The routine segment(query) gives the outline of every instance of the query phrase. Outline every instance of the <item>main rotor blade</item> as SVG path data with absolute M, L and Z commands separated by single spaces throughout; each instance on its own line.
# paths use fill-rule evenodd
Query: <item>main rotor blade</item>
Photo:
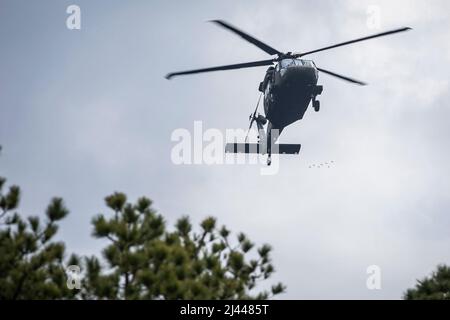
M 315 50 L 302 53 L 295 54 L 296 57 L 301 57 L 309 54 L 318 52 L 338 47 L 343 46 L 354 43 L 371 39 L 396 33 L 410 30 L 412 29 L 408 27 L 404 27 L 402 28 L 401 28 L 385 32 L 376 34 L 369 36 L 352 40 L 344 42 L 318 49 Z
M 272 65 L 275 61 L 271 59 L 269 60 L 255 61 L 253 62 L 243 63 L 214 67 L 198 69 L 184 71 L 178 72 L 170 73 L 166 75 L 166 79 L 170 79 L 175 76 L 192 74 L 208 72 L 216 71 L 229 70 L 244 68 L 263 66 Z
M 362 82 L 358 80 L 353 79 L 345 76 L 341 75 L 335 73 L 324 69 L 318 68 L 316 69 L 318 70 L 329 75 L 345 80 L 356 84 L 363 85 L 367 85 L 367 83 Z
M 244 39 L 258 47 L 267 53 L 271 55 L 275 55 L 276 54 L 280 55 L 283 54 L 279 51 L 262 42 L 258 40 L 246 33 L 238 29 L 226 22 L 222 20 L 211 20 L 211 22 L 215 23 L 237 34 L 243 38 Z

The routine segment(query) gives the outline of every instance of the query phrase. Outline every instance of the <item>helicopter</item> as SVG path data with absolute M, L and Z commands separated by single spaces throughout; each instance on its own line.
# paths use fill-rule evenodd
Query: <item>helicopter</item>
M 347 41 L 305 52 L 282 52 L 257 39 L 245 32 L 222 20 L 210 20 L 214 23 L 236 34 L 245 40 L 251 43 L 268 54 L 275 57 L 271 59 L 184 71 L 168 73 L 165 79 L 170 79 L 176 76 L 218 71 L 265 66 L 269 66 L 263 79 L 258 88 L 260 95 L 255 109 L 249 118 L 250 122 L 245 143 L 228 143 L 225 148 L 225 153 L 251 153 L 268 154 L 267 165 L 271 165 L 271 154 L 299 154 L 301 144 L 276 144 L 277 139 L 285 127 L 303 118 L 310 103 L 317 113 L 320 109 L 320 101 L 316 98 L 323 92 L 323 86 L 318 84 L 319 72 L 326 74 L 357 85 L 366 85 L 366 83 L 316 66 L 315 61 L 302 59 L 304 56 L 323 51 L 371 39 L 411 30 L 411 27 L 404 27 Z M 256 121 L 258 131 L 258 144 L 247 143 L 248 133 Z M 264 96 L 263 102 L 264 106 L 264 116 L 258 113 L 261 96 Z M 263 130 L 266 124 L 266 131 Z

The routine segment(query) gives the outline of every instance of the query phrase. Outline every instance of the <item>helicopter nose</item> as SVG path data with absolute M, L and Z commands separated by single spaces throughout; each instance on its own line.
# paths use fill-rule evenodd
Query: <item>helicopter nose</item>
M 317 80 L 317 71 L 314 67 L 304 66 L 292 66 L 284 70 L 284 73 L 282 73 L 282 80 L 283 82 L 299 84 L 316 84 Z

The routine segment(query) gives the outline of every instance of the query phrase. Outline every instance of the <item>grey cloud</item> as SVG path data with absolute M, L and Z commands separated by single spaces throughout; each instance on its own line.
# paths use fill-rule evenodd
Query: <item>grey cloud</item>
M 0 91 L 0 142 L 3 146 L 0 173 L 24 188 L 23 211 L 31 215 L 44 208 L 50 196 L 62 195 L 72 211 L 61 231 L 71 250 L 83 253 L 96 252 L 103 245 L 90 237 L 90 217 L 104 209 L 102 198 L 115 190 L 124 190 L 132 199 L 145 194 L 154 199 L 156 207 L 172 222 L 183 214 L 191 214 L 196 222 L 206 215 L 214 215 L 233 230 L 246 232 L 255 241 L 273 243 L 277 278 L 288 285 L 287 298 L 400 298 L 403 291 L 441 262 L 449 262 L 449 185 L 448 118 L 449 26 L 447 2 L 403 1 L 319 1 L 313 2 L 285 1 L 274 6 L 272 1 L 195 2 L 188 5 L 177 1 L 161 2 L 80 1 L 83 19 L 81 31 L 68 31 L 64 25 L 66 1 L 41 1 L 39 5 L 21 1 L 5 1 L 0 12 L 0 36 L 6 47 L 0 54 L 0 85 L 7 90 Z M 257 85 L 265 73 L 263 68 L 211 74 L 166 81 L 162 76 L 173 70 L 266 58 L 265 53 L 205 21 L 214 18 L 226 19 L 281 50 L 302 51 L 374 32 L 366 27 L 367 4 L 380 4 L 384 29 L 405 25 L 414 27 L 411 32 L 311 56 L 318 65 L 370 82 L 362 89 L 322 75 L 319 82 L 324 86 L 320 113 L 308 110 L 303 120 L 286 129 L 281 141 L 303 144 L 301 156 L 281 158 L 279 175 L 262 177 L 258 166 L 175 166 L 170 162 L 171 132 L 177 128 L 192 128 L 194 120 L 203 120 L 205 128 L 244 128 L 257 98 Z M 383 278 L 381 291 L 366 290 L 366 267 L 372 264 L 381 265 Z M 329 169 L 308 169 L 309 164 L 333 161 L 336 165 Z

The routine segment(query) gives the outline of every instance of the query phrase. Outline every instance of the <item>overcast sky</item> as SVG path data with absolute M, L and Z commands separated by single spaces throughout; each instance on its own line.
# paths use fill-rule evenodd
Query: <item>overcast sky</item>
M 189 214 L 196 223 L 210 214 L 234 231 L 243 231 L 258 244 L 269 243 L 274 247 L 273 260 L 277 271 L 271 281 L 282 281 L 289 288 L 281 298 L 296 299 L 326 298 L 397 299 L 420 278 L 432 271 L 438 263 L 450 263 L 450 181 L 449 122 L 450 5 L 448 1 L 183 1 L 10 1 L 0 0 L 0 143 L 3 147 L 0 163 L 0 174 L 23 189 L 21 213 L 41 215 L 52 196 L 62 196 L 71 212 L 62 225 L 59 237 L 67 242 L 68 251 L 83 254 L 97 253 L 105 244 L 91 237 L 91 216 L 106 211 L 103 198 L 114 191 L 125 191 L 133 201 L 142 194 L 152 198 L 158 211 L 172 224 L 182 215 Z M 360 87 L 321 74 L 319 81 L 324 86 L 319 113 L 309 108 L 302 120 L 287 128 L 281 138 L 281 142 L 302 143 L 301 155 L 281 157 L 278 175 L 261 176 L 261 165 L 174 165 L 171 160 L 171 133 L 179 127 L 193 131 L 194 121 L 201 120 L 204 128 L 245 128 L 258 96 L 257 88 L 265 73 L 265 67 L 192 76 L 168 81 L 163 76 L 170 71 L 270 58 L 264 52 L 227 31 L 205 21 L 218 18 L 226 20 L 282 51 L 304 51 L 397 27 L 410 26 L 413 31 L 310 55 L 318 66 L 368 82 L 368 86 Z M 81 30 L 67 30 L 65 9 L 73 3 L 81 7 Z M 376 264 L 381 268 L 382 290 L 368 290 L 366 268 Z M 370 29 L 367 24 L 369 4 L 380 8 L 380 29 Z M 314 164 L 335 161 L 331 167 L 309 168 Z

